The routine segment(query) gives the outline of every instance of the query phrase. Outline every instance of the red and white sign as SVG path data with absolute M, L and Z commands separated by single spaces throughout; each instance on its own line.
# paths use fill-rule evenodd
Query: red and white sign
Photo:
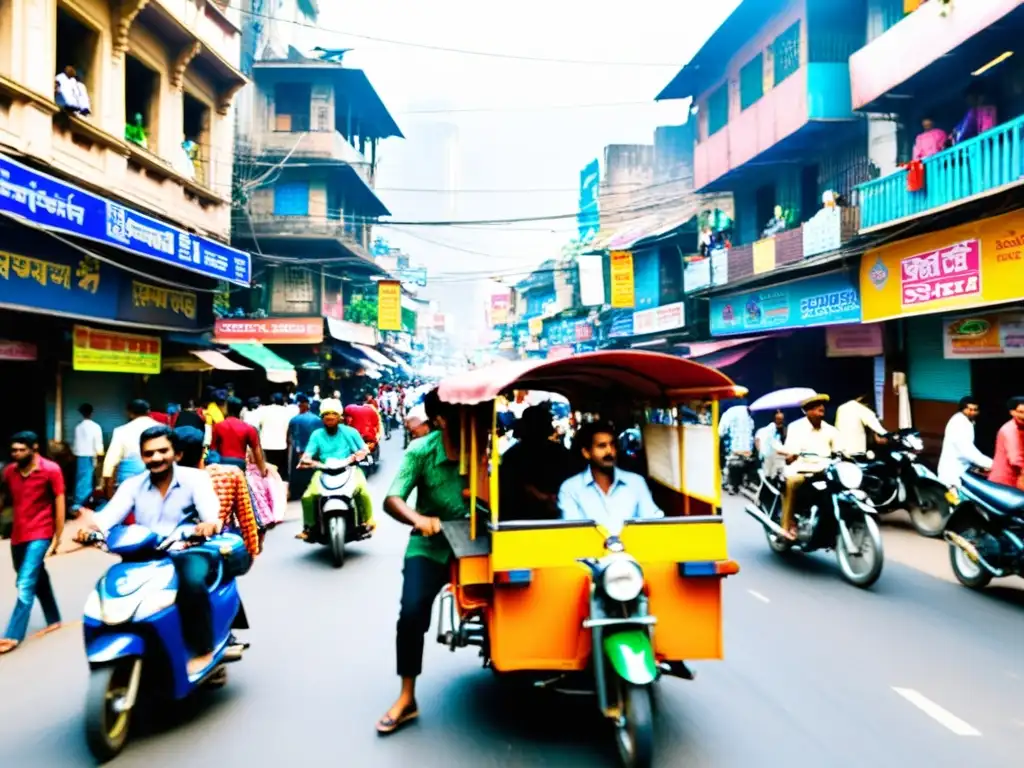
M 633 313 L 633 335 L 642 335 L 663 332 L 680 328 L 685 325 L 685 314 L 683 302 L 679 302 Z
M 218 343 L 228 344 L 233 343 L 288 344 L 322 343 L 324 336 L 324 321 L 322 317 L 294 318 L 232 319 L 216 319 L 214 331 L 214 340 Z
M 590 322 L 586 321 L 576 323 L 575 328 L 575 339 L 577 343 L 587 342 L 593 340 L 593 327 Z
M 958 243 L 948 247 L 902 259 L 901 265 L 902 306 L 905 307 L 965 296 L 981 296 L 981 250 L 979 241 L 975 239 Z
M 38 357 L 37 347 L 33 343 L 0 339 L 0 360 L 17 361 L 35 361 Z

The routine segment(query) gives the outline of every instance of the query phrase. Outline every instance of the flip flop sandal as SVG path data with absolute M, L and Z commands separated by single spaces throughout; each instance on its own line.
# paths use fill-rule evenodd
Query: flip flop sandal
M 13 651 L 19 647 L 20 643 L 15 642 L 9 645 L 0 646 L 0 655 L 4 655 Z
M 419 716 L 418 709 L 414 708 L 404 710 L 397 719 L 392 718 L 386 714 L 379 720 L 376 727 L 379 735 L 388 735 L 396 731 L 403 726 L 415 720 Z

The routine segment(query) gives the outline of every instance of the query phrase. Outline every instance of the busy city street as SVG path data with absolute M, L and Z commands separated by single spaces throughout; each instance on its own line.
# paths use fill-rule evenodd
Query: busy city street
M 733 499 L 725 503 L 730 553 L 743 570 L 725 584 L 725 661 L 695 665 L 696 681 L 662 680 L 657 699 L 659 766 L 950 766 L 968 764 L 997 768 L 1017 767 L 1024 730 L 1024 658 L 1020 643 L 1024 591 L 1008 580 L 979 595 L 921 570 L 949 571 L 944 547 L 895 524 L 884 528 L 888 559 L 883 577 L 871 591 L 856 590 L 838 577 L 833 556 L 820 554 L 784 562 L 767 550 L 762 532 Z M 230 666 L 228 685 L 138 735 L 118 760 L 119 766 L 232 766 L 280 764 L 378 766 L 615 766 L 611 735 L 588 697 L 527 690 L 509 696 L 468 650 L 454 655 L 428 637 L 420 695 L 421 721 L 388 738 L 379 737 L 372 726 L 396 693 L 394 633 L 406 530 L 380 513 L 380 532 L 370 541 L 353 546 L 343 569 L 332 569 L 326 549 L 294 540 L 298 522 L 288 522 L 268 534 L 266 550 L 240 584 L 252 629 L 245 633 L 252 646 L 241 663 Z M 87 671 L 77 613 L 109 558 L 92 550 L 57 556 L 50 567 L 67 626 L 0 660 L 0 766 L 76 767 L 94 764 L 85 745 L 82 719 Z M 385 442 L 382 469 L 370 482 L 378 506 L 402 456 L 400 441 Z M 14 600 L 10 582 L 1 582 L 0 605 Z M 0 570 L 9 568 L 6 545 L 0 552 Z M 43 627 L 37 612 L 29 631 Z

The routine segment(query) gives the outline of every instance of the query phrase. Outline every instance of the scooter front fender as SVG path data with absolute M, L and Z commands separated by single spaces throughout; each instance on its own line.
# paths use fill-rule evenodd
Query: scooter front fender
M 603 642 L 605 655 L 613 669 L 623 680 L 636 685 L 646 685 L 654 682 L 657 677 L 657 666 L 653 647 L 648 630 L 641 627 L 637 627 L 614 632 L 604 637 Z
M 134 657 L 140 657 L 144 655 L 145 643 L 139 635 L 125 633 L 103 635 L 94 639 L 87 647 L 87 659 L 90 666 L 106 664 L 121 658 Z

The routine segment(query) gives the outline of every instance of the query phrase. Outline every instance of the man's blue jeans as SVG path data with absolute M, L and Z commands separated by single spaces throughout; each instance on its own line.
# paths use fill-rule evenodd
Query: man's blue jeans
M 76 510 L 83 506 L 95 488 L 94 475 L 95 477 L 94 459 L 90 457 L 77 456 L 76 459 L 76 477 L 74 498 L 72 509 Z
M 16 582 L 17 596 L 15 606 L 4 637 L 20 643 L 24 640 L 35 600 L 38 596 L 42 608 L 47 626 L 59 623 L 61 618 L 45 563 L 46 554 L 52 543 L 50 539 L 43 539 L 16 544 L 11 547 L 12 559 L 17 575 Z

